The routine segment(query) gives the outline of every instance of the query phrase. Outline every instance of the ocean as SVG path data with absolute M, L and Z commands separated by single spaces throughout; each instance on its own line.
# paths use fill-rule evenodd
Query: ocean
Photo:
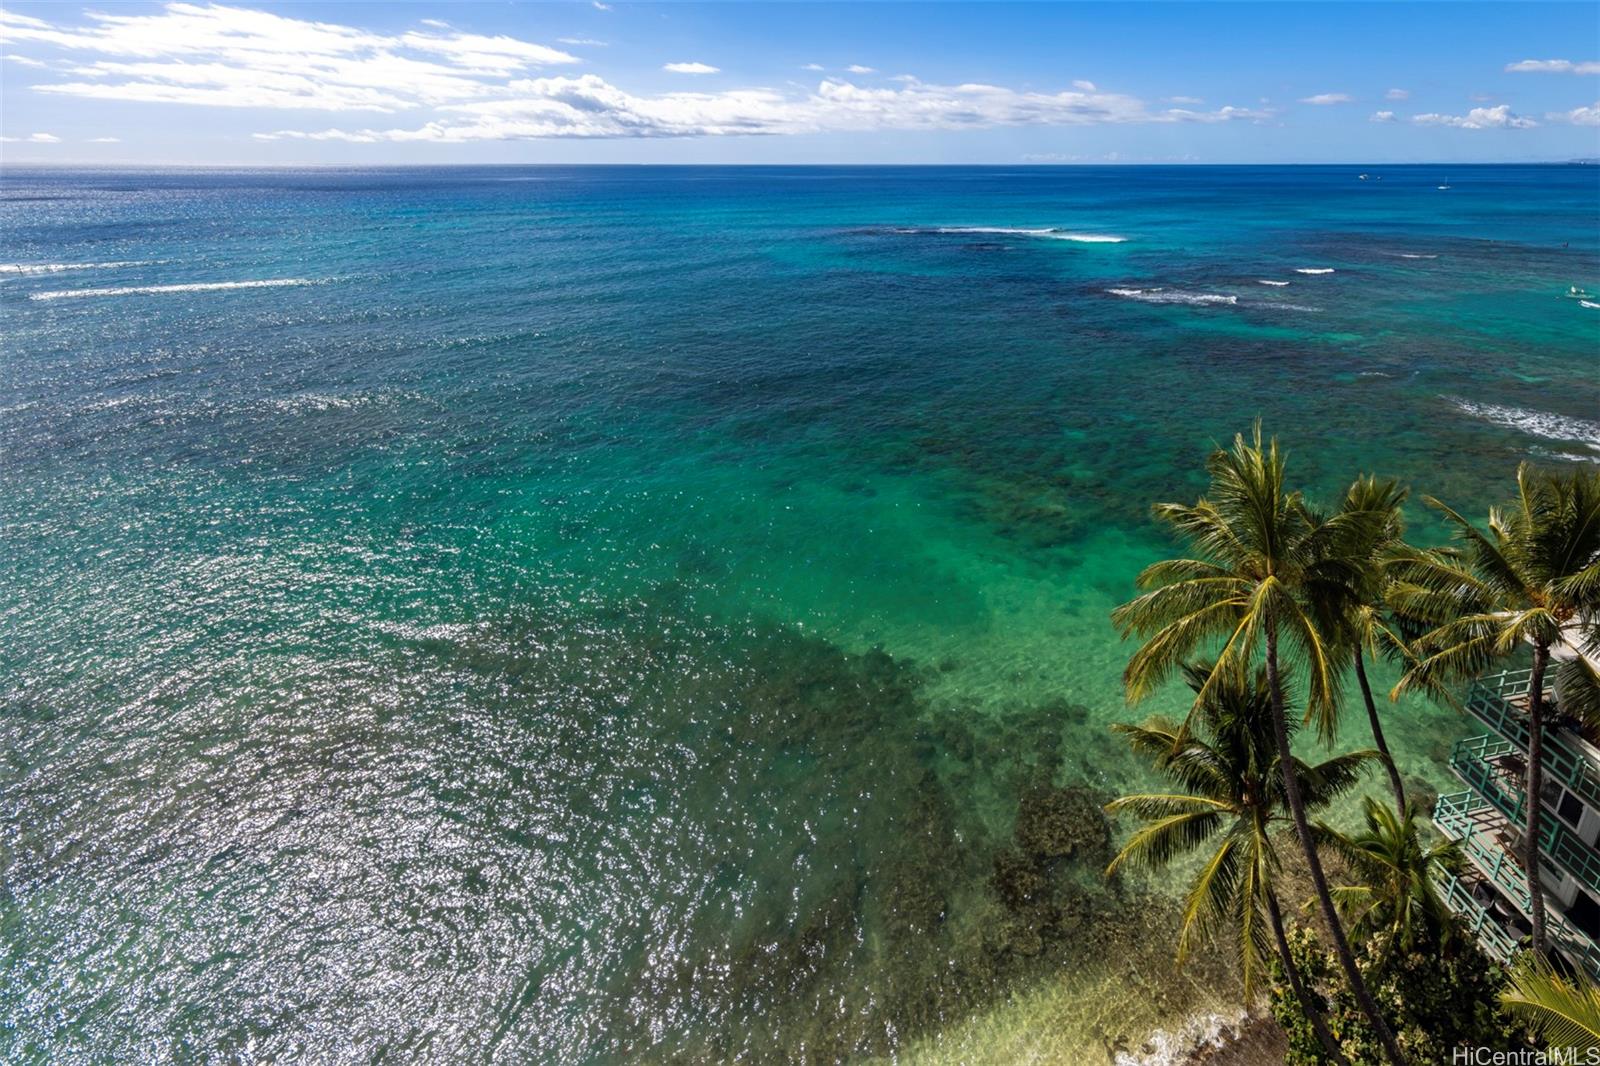
M 1289 450 L 1292 479 L 1326 501 L 1361 471 L 1393 476 L 1475 514 L 1508 492 L 1517 462 L 1600 462 L 1600 167 L 791 168 L 553 167 L 120 171 L 7 168 L 0 196 L 0 1061 L 770 1062 L 1011 1057 L 1028 1048 L 1099 1062 L 1238 999 L 1226 946 L 1174 967 L 1174 881 L 1101 877 L 1108 846 L 1096 804 L 1149 781 L 1108 724 L 1183 705 L 1177 692 L 1129 709 L 1118 680 L 1128 652 L 1107 619 L 1143 565 L 1173 551 L 1148 509 L 1201 492 L 1206 451 L 1259 420 Z M 1385 711 L 1407 774 L 1439 789 L 1450 743 L 1470 728 L 1451 711 L 1409 701 Z M 1413 536 L 1443 536 L 1417 505 Z M 1340 743 L 1364 743 L 1358 714 Z

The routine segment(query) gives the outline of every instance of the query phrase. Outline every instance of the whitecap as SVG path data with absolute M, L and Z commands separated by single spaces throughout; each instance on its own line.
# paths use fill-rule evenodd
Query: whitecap
M 1289 281 L 1264 279 L 1258 279 L 1258 284 L 1276 287 L 1285 287 L 1291 284 Z
M 1587 300 L 1579 300 L 1579 306 L 1592 309 L 1600 309 L 1600 303 Z
M 1155 304 L 1214 305 L 1237 305 L 1238 297 L 1234 295 L 1176 292 L 1160 289 L 1112 288 L 1106 290 L 1109 294 Z
M 1438 258 L 1437 254 L 1400 253 L 1399 254 L 1400 258 L 1419 260 L 1430 260 Z
M 48 291 L 31 294 L 32 300 L 49 300 L 65 298 L 160 294 L 259 288 L 299 286 L 315 284 L 314 280 L 299 278 L 223 282 L 209 282 L 180 284 Z
M 1296 272 L 1305 275 L 1318 275 L 1331 274 L 1335 272 L 1335 268 L 1295 268 Z
M 1558 414 L 1470 401 L 1455 397 L 1446 397 L 1459 409 L 1468 414 L 1491 423 L 1549 440 L 1580 442 L 1600 452 L 1600 423 Z
M 1086 243 L 1124 243 L 1128 238 L 1115 235 L 1072 232 L 1051 228 L 995 227 L 972 226 L 974 227 L 939 227 L 935 232 L 943 234 L 960 234 L 1021 236 Z
M 148 265 L 150 261 L 110 261 L 104 262 L 69 263 L 20 263 L 0 264 L 0 275 L 34 276 L 69 271 L 119 268 Z

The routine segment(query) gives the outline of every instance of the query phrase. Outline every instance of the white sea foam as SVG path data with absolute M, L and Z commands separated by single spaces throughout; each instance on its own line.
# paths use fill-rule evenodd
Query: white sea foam
M 1175 1030 L 1156 1030 L 1136 1052 L 1118 1051 L 1114 1060 L 1115 1066 L 1180 1066 L 1191 1061 L 1201 1052 L 1222 1048 L 1249 1023 L 1251 1016 L 1247 1010 L 1239 1009 L 1226 1015 L 1219 1013 L 1202 1013 L 1194 1015 Z
M 1438 258 L 1437 254 L 1400 253 L 1399 258 L 1422 260 L 1429 260 Z
M 1238 297 L 1233 295 L 1178 292 L 1161 289 L 1112 288 L 1106 290 L 1109 294 L 1151 303 L 1164 304 L 1205 305 L 1237 305 Z
M 1335 272 L 1335 268 L 1295 268 L 1297 273 L 1308 275 L 1318 275 L 1331 274 Z
M 1072 232 L 1051 228 L 992 227 L 972 226 L 974 227 L 939 227 L 936 232 L 944 234 L 965 234 L 1021 236 L 1086 243 L 1124 243 L 1128 238 L 1115 235 Z
M 42 275 L 70 271 L 119 268 L 146 265 L 151 261 L 111 261 L 107 262 L 72 263 L 22 263 L 0 264 L 0 275 L 14 275 L 25 276 Z
M 1468 414 L 1486 421 L 1548 440 L 1582 443 L 1600 452 L 1600 423 L 1558 414 L 1470 401 L 1455 397 L 1446 397 L 1459 409 Z
M 1581 307 L 1593 309 L 1600 309 L 1600 303 L 1587 300 L 1580 300 L 1579 304 Z
M 1258 279 L 1258 283 L 1262 285 L 1277 287 L 1285 287 L 1291 284 L 1289 281 L 1264 279 Z
M 314 280 L 299 278 L 194 283 L 148 286 L 137 286 L 49 291 L 31 294 L 32 300 L 49 300 L 65 298 L 161 294 L 259 288 L 300 286 L 315 284 Z

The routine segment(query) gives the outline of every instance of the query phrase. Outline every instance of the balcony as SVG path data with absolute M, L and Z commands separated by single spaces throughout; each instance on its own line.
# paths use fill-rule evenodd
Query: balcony
M 1531 734 L 1526 712 L 1531 670 L 1506 671 L 1483 678 L 1473 684 L 1466 698 L 1467 709 L 1497 734 L 1525 751 Z M 1582 751 L 1577 740 L 1546 726 L 1543 742 L 1543 765 L 1547 776 L 1563 785 L 1591 807 L 1600 812 L 1600 770 Z M 1547 699 L 1551 688 L 1547 685 Z
M 1477 875 L 1442 879 L 1440 886 L 1452 908 L 1468 923 L 1490 954 L 1505 960 L 1531 931 L 1531 901 L 1521 863 L 1514 850 L 1520 845 L 1521 832 L 1489 801 L 1469 791 L 1440 796 L 1433 818 L 1442 832 L 1459 843 Z M 1600 981 L 1600 946 L 1575 927 L 1547 900 L 1546 923 L 1549 942 L 1571 960 Z
M 1524 825 L 1526 760 L 1522 751 L 1509 740 L 1490 735 L 1462 740 L 1455 745 L 1450 760 L 1451 767 L 1516 828 L 1518 838 Z M 1600 892 L 1600 854 L 1582 841 L 1554 811 L 1547 809 L 1541 812 L 1540 848 L 1542 854 L 1591 889 Z M 1554 797 L 1545 797 L 1553 804 Z

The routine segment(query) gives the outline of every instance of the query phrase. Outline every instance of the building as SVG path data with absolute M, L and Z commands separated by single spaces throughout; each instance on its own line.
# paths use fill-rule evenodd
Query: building
M 1456 743 L 1449 764 L 1468 789 L 1440 796 L 1433 817 L 1440 830 L 1460 843 L 1470 863 L 1460 877 L 1447 877 L 1442 885 L 1447 901 L 1477 935 L 1484 950 L 1502 962 L 1507 961 L 1530 932 L 1528 884 L 1522 867 L 1528 722 L 1526 708 L 1531 670 L 1526 669 L 1485 677 L 1472 685 L 1465 703 L 1469 712 L 1488 732 Z M 1548 941 L 1570 961 L 1600 981 L 1600 751 L 1560 718 L 1557 700 L 1551 700 L 1553 669 L 1547 672 L 1540 854 Z

